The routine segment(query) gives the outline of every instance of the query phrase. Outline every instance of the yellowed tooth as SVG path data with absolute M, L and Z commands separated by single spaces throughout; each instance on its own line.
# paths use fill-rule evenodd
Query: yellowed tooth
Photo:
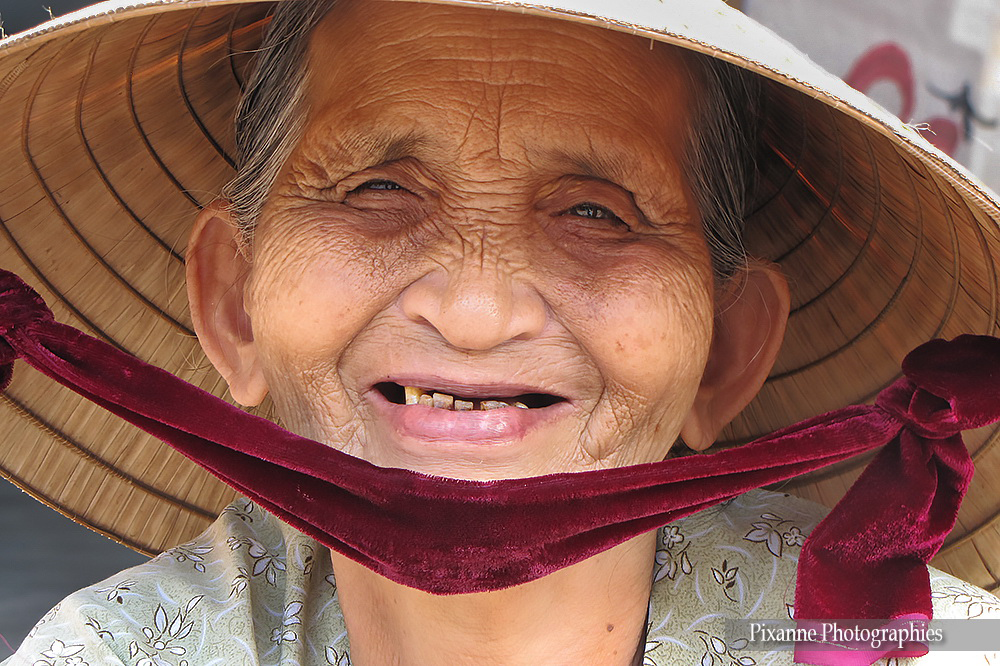
M 426 393 L 422 393 L 419 397 L 419 404 L 427 406 L 433 406 L 434 403 L 431 395 Z
M 513 406 L 519 408 L 524 409 L 528 409 L 528 406 L 522 402 L 517 401 L 513 403 Z
M 410 405 L 419 404 L 419 399 L 422 392 L 419 388 L 408 386 L 404 386 L 405 400 L 405 404 Z
M 455 400 L 452 395 L 435 392 L 432 396 L 433 402 L 433 406 L 437 408 L 452 409 Z
M 473 410 L 473 404 L 471 401 L 467 401 L 459 399 L 454 399 L 454 411 L 469 411 Z
M 509 405 L 507 402 L 495 400 L 482 400 L 480 408 L 482 410 L 490 410 L 508 407 Z

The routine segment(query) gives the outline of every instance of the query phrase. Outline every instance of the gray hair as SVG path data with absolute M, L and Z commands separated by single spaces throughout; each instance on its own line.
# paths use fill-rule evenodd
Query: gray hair
M 278 3 L 236 112 L 237 174 L 221 193 L 230 202 L 230 210 L 243 232 L 244 240 L 251 243 L 253 230 L 276 178 L 301 136 L 305 119 L 306 58 L 309 35 L 336 0 L 285 0 Z M 689 183 L 701 216 L 716 278 L 722 282 L 747 263 L 742 240 L 746 205 L 756 169 L 754 163 L 761 84 L 757 75 L 715 58 L 694 54 L 690 59 L 694 76 L 704 84 L 704 90 L 694 105 L 687 149 Z
M 746 265 L 747 258 L 743 242 L 746 215 L 756 181 L 756 162 L 762 89 L 760 77 L 749 71 L 716 58 L 695 54 L 693 58 L 695 74 L 699 74 L 704 87 L 693 108 L 686 156 L 689 170 L 689 185 L 702 218 L 703 229 L 717 280 L 725 280 Z
M 308 36 L 332 5 L 331 0 L 287 0 L 277 4 L 237 107 L 235 120 L 236 176 L 223 188 L 222 195 L 229 203 L 229 210 L 242 231 L 245 242 L 252 243 L 253 231 L 264 204 L 281 170 L 300 138 L 305 124 L 306 59 L 308 48 Z

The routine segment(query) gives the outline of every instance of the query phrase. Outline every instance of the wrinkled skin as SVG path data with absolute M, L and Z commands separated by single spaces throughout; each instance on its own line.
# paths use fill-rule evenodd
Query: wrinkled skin
M 520 38 L 486 39 L 454 18 L 428 39 L 413 33 L 388 41 L 373 36 L 408 26 L 410 8 L 401 5 L 345 35 L 340 23 L 328 21 L 314 38 L 309 127 L 276 186 L 256 232 L 253 271 L 246 288 L 247 308 L 268 387 L 288 428 L 379 464 L 456 477 L 503 478 L 661 460 L 677 435 L 695 397 L 711 342 L 713 287 L 709 257 L 681 170 L 690 82 L 677 53 L 606 31 L 593 31 L 589 48 L 612 50 L 623 66 L 595 72 L 575 41 L 535 33 L 538 24 L 513 27 Z M 468 384 L 508 382 L 538 387 L 568 399 L 571 407 L 520 438 L 483 445 L 405 441 L 371 408 L 371 385 L 382 376 L 431 375 Z M 500 36 L 511 21 L 498 16 L 489 29 Z

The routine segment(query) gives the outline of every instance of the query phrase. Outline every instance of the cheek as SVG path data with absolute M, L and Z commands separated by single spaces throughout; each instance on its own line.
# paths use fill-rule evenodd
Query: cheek
M 711 281 L 704 271 L 696 270 L 697 263 L 675 262 L 664 256 L 639 257 L 619 265 L 591 284 L 587 306 L 581 310 L 586 313 L 586 344 L 608 383 L 655 404 L 673 401 L 696 390 L 706 363 L 712 335 L 712 300 Z
M 373 252 L 370 244 L 364 244 L 349 234 L 335 233 L 328 225 L 310 224 L 305 220 L 299 223 L 282 226 L 282 234 L 271 233 L 258 238 L 252 273 L 247 288 L 247 307 L 254 329 L 254 337 L 262 355 L 280 363 L 296 365 L 311 359 L 329 361 L 335 360 L 346 345 L 379 311 L 392 288 L 390 262 Z
M 351 335 L 355 320 L 362 314 L 358 310 L 360 286 L 345 278 L 343 272 L 328 262 L 318 262 L 296 267 L 272 280 L 255 280 L 248 300 L 255 341 L 260 352 L 282 363 L 305 357 L 327 357 L 334 354 Z

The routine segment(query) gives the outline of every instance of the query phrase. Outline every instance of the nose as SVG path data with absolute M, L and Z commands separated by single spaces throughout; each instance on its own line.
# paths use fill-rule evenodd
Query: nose
M 470 350 L 489 350 L 507 341 L 532 339 L 543 331 L 547 317 L 547 309 L 541 296 L 532 286 L 511 273 L 501 262 L 486 262 L 481 255 L 461 258 L 456 263 L 438 267 L 409 285 L 401 296 L 401 304 L 404 314 L 411 320 L 431 326 L 453 347 Z

